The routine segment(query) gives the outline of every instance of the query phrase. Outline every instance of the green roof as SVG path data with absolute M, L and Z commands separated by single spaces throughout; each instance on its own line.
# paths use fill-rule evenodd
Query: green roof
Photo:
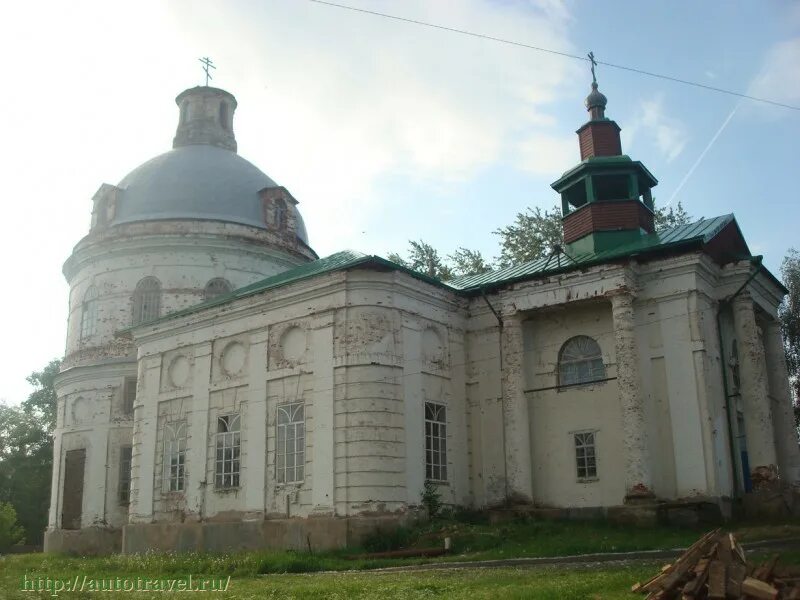
M 399 270 L 428 283 L 439 286 L 461 295 L 470 295 L 519 281 L 609 262 L 626 257 L 669 250 L 686 249 L 694 245 L 705 245 L 732 222 L 741 237 L 733 215 L 729 214 L 668 229 L 659 233 L 645 235 L 633 242 L 596 253 L 573 255 L 562 252 L 526 263 L 481 274 L 461 277 L 447 281 L 441 281 L 377 256 L 346 250 L 272 276 L 202 303 L 171 313 L 148 324 L 175 318 L 272 289 L 327 273 L 359 267 L 369 267 L 385 270 Z
M 645 235 L 635 241 L 596 253 L 588 253 L 577 255 L 569 255 L 565 252 L 548 257 L 544 257 L 530 262 L 480 274 L 462 277 L 446 282 L 451 286 L 463 292 L 493 288 L 512 282 L 612 261 L 625 257 L 700 243 L 706 244 L 730 223 L 735 223 L 735 217 L 731 214 L 709 219 L 702 219 L 693 223 L 675 227 L 656 233 Z

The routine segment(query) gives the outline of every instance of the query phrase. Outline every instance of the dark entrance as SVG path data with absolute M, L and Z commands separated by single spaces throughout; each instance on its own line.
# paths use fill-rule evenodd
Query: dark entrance
M 61 524 L 63 529 L 80 529 L 81 523 L 86 449 L 84 449 L 66 451 Z

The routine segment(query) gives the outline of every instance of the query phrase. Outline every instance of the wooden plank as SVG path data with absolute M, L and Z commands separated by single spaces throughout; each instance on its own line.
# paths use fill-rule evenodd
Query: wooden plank
M 683 598 L 692 598 L 700 596 L 708 577 L 708 567 L 711 562 L 707 559 L 701 559 L 695 567 L 695 577 L 686 583 L 682 591 Z
M 731 564 L 733 558 L 732 555 L 731 535 L 730 534 L 727 536 L 723 536 L 721 540 L 717 549 L 717 559 L 721 561 L 726 565 Z
M 769 584 L 751 577 L 746 577 L 742 583 L 742 593 L 758 600 L 775 600 L 778 595 L 778 590 Z
M 741 585 L 746 576 L 746 572 L 747 570 L 745 565 L 737 562 L 735 562 L 727 568 L 728 579 L 727 586 L 727 597 L 738 599 L 742 596 Z
M 715 560 L 710 563 L 708 571 L 708 600 L 723 600 L 726 596 L 726 564 L 720 560 Z

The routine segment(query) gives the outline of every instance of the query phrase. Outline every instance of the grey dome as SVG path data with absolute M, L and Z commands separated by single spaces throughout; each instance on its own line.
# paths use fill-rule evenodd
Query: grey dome
M 211 220 L 243 224 L 266 229 L 259 191 L 265 188 L 276 187 L 276 183 L 255 166 L 232 151 L 209 145 L 197 145 L 181 146 L 147 161 L 127 175 L 117 186 L 122 190 L 112 224 L 165 219 L 192 219 Z M 307 233 L 300 212 L 293 206 L 296 216 L 298 238 L 308 245 Z
M 607 105 L 607 99 L 605 95 L 598 91 L 598 83 L 594 82 L 592 84 L 592 90 L 585 100 L 585 107 L 590 110 L 596 107 L 603 109 L 605 109 Z

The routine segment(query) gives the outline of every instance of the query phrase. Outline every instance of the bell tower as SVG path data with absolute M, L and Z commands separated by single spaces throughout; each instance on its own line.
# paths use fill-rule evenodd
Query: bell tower
M 605 116 L 607 98 L 600 92 L 593 73 L 592 89 L 585 102 L 590 119 L 577 130 L 581 161 L 551 185 L 561 196 L 564 239 L 568 249 L 574 254 L 596 253 L 633 241 L 641 236 L 654 232 L 654 209 L 651 190 L 658 182 L 641 162 L 633 160 L 622 153 L 619 125 Z

